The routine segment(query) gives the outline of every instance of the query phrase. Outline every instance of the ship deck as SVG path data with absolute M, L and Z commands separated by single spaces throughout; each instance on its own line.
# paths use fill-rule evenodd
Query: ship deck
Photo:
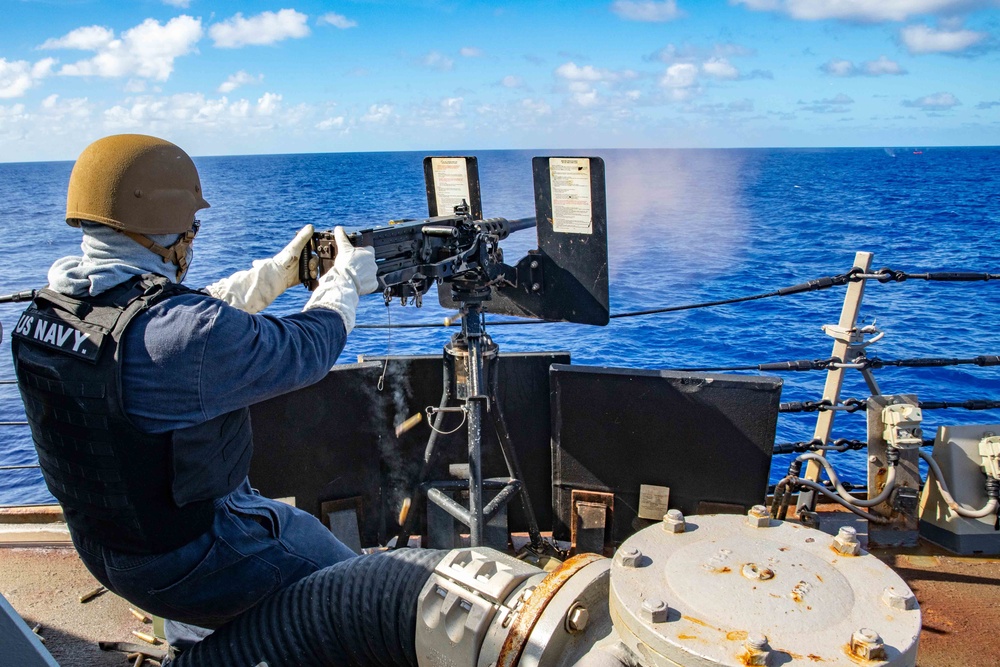
M 101 651 L 98 645 L 99 640 L 143 644 L 131 632 L 151 633 L 151 627 L 130 614 L 128 602 L 108 591 L 82 604 L 79 597 L 99 585 L 84 567 L 58 524 L 36 525 L 23 524 L 6 527 L 13 530 L 0 537 L 0 543 L 19 545 L 0 548 L 0 591 L 30 627 L 40 623 L 46 647 L 60 665 L 116 666 L 127 664 L 123 653 Z M 920 667 L 964 667 L 1000 664 L 1000 644 L 996 640 L 1000 617 L 1000 557 L 956 557 L 934 546 L 924 545 L 913 549 L 873 552 L 908 582 L 921 605 L 923 623 L 917 663 Z M 823 522 L 825 530 L 836 532 L 835 519 Z

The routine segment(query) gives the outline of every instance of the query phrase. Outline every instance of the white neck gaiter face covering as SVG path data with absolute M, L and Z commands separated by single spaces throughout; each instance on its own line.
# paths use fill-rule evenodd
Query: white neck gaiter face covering
M 105 225 L 84 221 L 80 224 L 84 234 L 81 245 L 83 256 L 70 256 L 59 259 L 50 268 L 48 274 L 49 287 L 57 292 L 71 296 L 96 296 L 134 276 L 150 273 L 162 275 L 173 281 L 181 282 L 185 276 L 176 279 L 177 267 L 126 236 Z M 158 245 L 169 247 L 180 238 L 179 234 L 147 235 Z M 187 254 L 188 267 L 193 259 L 193 247 L 189 246 Z

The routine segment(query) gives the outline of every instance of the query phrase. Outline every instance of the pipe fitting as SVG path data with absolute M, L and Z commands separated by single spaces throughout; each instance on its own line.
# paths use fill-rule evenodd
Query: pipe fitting
M 618 561 L 623 567 L 630 568 L 638 568 L 642 557 L 642 552 L 636 548 L 628 548 L 626 549 L 620 549 L 618 553 Z
M 771 518 L 768 509 L 763 505 L 755 505 L 748 511 L 747 518 L 747 522 L 750 526 L 758 528 L 765 527 L 769 527 Z
M 685 532 L 686 528 L 686 522 L 683 513 L 677 509 L 670 509 L 663 515 L 662 526 L 665 532 L 676 534 Z
M 744 643 L 744 647 L 747 653 L 744 656 L 744 664 L 754 667 L 766 666 L 770 651 L 768 645 L 768 640 L 765 635 L 758 633 L 750 633 Z
M 589 610 L 578 602 L 572 605 L 567 613 L 565 626 L 567 631 L 571 634 L 578 634 L 584 631 L 589 623 Z
M 850 645 L 851 653 L 860 658 L 870 661 L 886 660 L 886 653 L 883 641 L 879 634 L 870 628 L 861 628 L 853 633 L 851 638 Z
M 903 591 L 891 586 L 884 589 L 881 598 L 882 602 L 887 606 L 894 609 L 906 611 L 916 608 L 916 598 L 908 591 Z
M 650 598 L 643 601 L 640 612 L 640 617 L 647 622 L 652 623 L 662 623 L 666 621 L 669 609 L 668 605 L 662 599 Z
M 856 529 L 850 526 L 845 526 L 840 528 L 838 534 L 834 539 L 832 546 L 834 550 L 843 555 L 848 556 L 860 556 L 861 548 L 860 542 L 857 537 L 857 533 Z

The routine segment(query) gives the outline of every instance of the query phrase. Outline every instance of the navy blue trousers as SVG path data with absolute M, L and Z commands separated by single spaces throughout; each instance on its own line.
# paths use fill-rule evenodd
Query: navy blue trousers
M 106 548 L 79 534 L 72 535 L 75 546 L 85 565 L 104 586 L 145 611 L 176 622 L 213 629 L 251 608 L 266 597 L 321 569 L 356 555 L 312 515 L 285 504 L 262 497 L 245 481 L 235 492 L 215 502 L 215 519 L 210 530 L 200 537 L 174 551 L 152 555 L 127 554 Z

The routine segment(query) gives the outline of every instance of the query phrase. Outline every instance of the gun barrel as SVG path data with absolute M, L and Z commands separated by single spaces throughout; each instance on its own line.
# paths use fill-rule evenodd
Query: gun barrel
M 525 229 L 531 228 L 536 226 L 536 217 L 525 217 L 527 218 L 511 219 L 508 220 L 508 224 L 510 232 L 511 233 Z

